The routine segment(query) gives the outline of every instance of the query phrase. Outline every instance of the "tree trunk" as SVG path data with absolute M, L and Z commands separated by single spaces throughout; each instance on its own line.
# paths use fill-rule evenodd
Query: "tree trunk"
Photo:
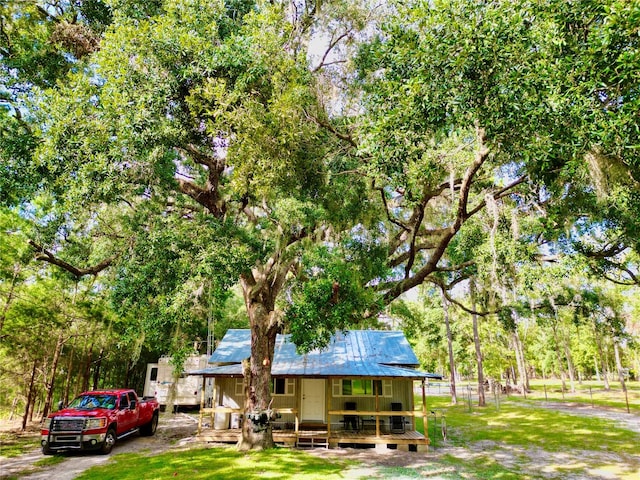
M 93 374 L 93 379 L 92 388 L 93 390 L 97 390 L 99 385 L 99 381 L 101 370 L 101 364 L 103 359 L 104 353 L 104 346 L 102 346 L 100 351 Z
M 28 391 L 25 408 L 25 411 L 22 422 L 22 431 L 26 430 L 27 423 L 30 415 L 31 407 L 35 393 L 35 380 L 37 368 L 37 361 L 34 361 L 30 378 L 29 388 Z
M 130 382 L 131 368 L 132 360 L 128 358 L 125 368 L 125 374 L 123 384 L 125 388 L 129 388 L 131 381 Z
M 562 384 L 562 392 L 566 391 L 566 377 L 565 372 L 563 367 L 563 363 L 560 351 L 560 345 L 557 332 L 557 316 L 556 318 L 556 322 L 553 323 L 552 328 L 554 336 L 556 358 L 560 372 Z
M 516 360 L 522 393 L 528 392 L 530 388 L 529 383 L 529 376 L 527 372 L 526 360 L 525 359 L 523 346 L 516 326 L 513 333 L 513 339 L 514 349 L 516 356 Z
M 69 349 L 69 353 L 67 365 L 67 369 L 65 382 L 62 400 L 63 405 L 66 406 L 69 402 L 69 395 L 71 387 L 72 375 L 73 360 L 74 356 L 73 353 L 73 349 Z
M 608 391 L 610 390 L 609 379 L 609 374 L 606 361 L 604 352 L 604 348 L 602 344 L 602 338 L 598 333 L 594 324 L 594 333 L 596 342 L 597 350 L 600 362 L 601 370 L 605 390 Z
M 450 376 L 450 386 L 451 402 L 453 405 L 457 404 L 456 384 L 455 375 L 455 366 L 453 350 L 453 346 L 452 335 L 450 327 L 450 323 L 448 306 L 448 302 L 443 291 L 442 292 L 442 297 L 444 317 L 445 322 L 448 346 Z
M 614 349 L 616 365 L 621 386 L 623 392 L 627 391 L 621 359 L 619 349 L 618 341 L 614 339 Z
M 93 341 L 89 348 L 84 366 L 82 377 L 82 384 L 81 391 L 84 392 L 89 389 L 89 384 L 91 369 L 91 365 L 93 357 Z
M 472 313 L 473 332 L 477 365 L 478 389 L 478 406 L 486 406 L 484 385 L 483 362 L 478 326 L 478 316 L 476 313 L 476 298 L 475 281 L 472 277 L 470 284 L 470 290 L 473 314 Z
M 274 447 L 271 421 L 275 419 L 274 413 L 271 409 L 271 370 L 278 327 L 277 317 L 275 309 L 275 299 L 277 294 L 278 282 L 262 281 L 258 283 L 254 277 L 248 277 L 242 276 L 241 282 L 245 303 L 250 320 L 251 332 L 251 358 L 243 363 L 243 369 L 245 389 L 244 421 L 242 427 L 242 436 L 238 444 L 238 449 L 242 451 L 270 449 Z
M 19 263 L 14 265 L 13 275 L 10 286 L 8 294 L 0 316 L 0 339 L 3 336 L 1 335 L 6 317 L 7 312 L 11 304 L 13 299 L 19 273 L 21 269 Z
M 57 340 L 52 362 L 50 373 L 50 380 L 46 383 L 47 393 L 46 398 L 42 415 L 42 418 L 46 418 L 50 411 L 52 402 L 55 384 L 55 380 L 57 368 L 64 343 L 64 338 L 62 332 L 60 332 Z
M 570 347 L 569 347 L 567 335 L 563 335 L 563 345 L 566 359 L 567 363 L 567 370 L 568 370 L 571 387 L 571 392 L 575 394 L 575 369 L 572 358 Z

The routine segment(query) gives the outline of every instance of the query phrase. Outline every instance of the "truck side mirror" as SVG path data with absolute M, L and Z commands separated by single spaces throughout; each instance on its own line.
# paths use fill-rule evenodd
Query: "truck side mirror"
M 134 400 L 132 400 L 129 407 L 132 411 L 133 410 L 136 408 L 137 402 Z
M 61 399 L 57 404 L 57 410 L 59 410 L 63 409 L 64 405 L 64 403 Z

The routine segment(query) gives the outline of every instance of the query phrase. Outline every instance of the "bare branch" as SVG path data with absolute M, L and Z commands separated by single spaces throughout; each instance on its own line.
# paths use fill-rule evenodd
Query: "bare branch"
M 638 285 L 638 283 L 637 279 L 629 281 L 625 281 L 616 279 L 608 275 L 604 274 L 602 274 L 603 278 L 615 284 L 616 284 L 624 286 L 631 286 Z
M 327 49 L 325 51 L 318 66 L 313 69 L 313 73 L 316 73 L 325 66 L 329 64 L 324 63 L 331 52 L 343 38 L 350 36 L 350 31 L 346 31 L 330 42 Z M 335 61 L 331 63 L 336 63 Z
M 387 217 L 388 221 L 394 224 L 404 231 L 409 233 L 410 228 L 398 221 L 394 219 L 391 215 L 386 198 L 385 193 L 383 188 L 375 187 L 380 192 L 381 198 Z
M 40 14 L 43 18 L 50 20 L 54 22 L 59 23 L 60 19 L 50 13 L 40 5 L 36 5 L 36 9 Z
M 511 190 L 525 181 L 527 177 L 523 176 L 506 186 L 495 192 L 492 196 L 495 200 L 497 200 L 511 193 Z M 468 212 L 468 218 L 474 215 L 481 210 L 486 206 L 486 200 L 483 199 L 478 205 Z

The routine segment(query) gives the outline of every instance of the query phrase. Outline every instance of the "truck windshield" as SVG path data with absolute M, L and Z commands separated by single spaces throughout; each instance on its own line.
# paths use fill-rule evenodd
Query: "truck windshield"
M 68 408 L 85 409 L 93 409 L 97 408 L 114 409 L 116 404 L 116 397 L 113 395 L 82 395 L 77 397 L 69 404 Z

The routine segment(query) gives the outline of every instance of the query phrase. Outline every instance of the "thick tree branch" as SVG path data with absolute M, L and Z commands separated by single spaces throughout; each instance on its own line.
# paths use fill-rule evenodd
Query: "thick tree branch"
M 406 273 L 404 279 L 398 282 L 382 296 L 386 305 L 405 292 L 427 280 L 430 275 L 437 270 L 437 266 L 445 252 L 447 247 L 465 222 L 480 209 L 476 208 L 469 213 L 468 208 L 469 197 L 474 180 L 477 173 L 489 157 L 490 152 L 486 145 L 486 131 L 477 125 L 476 132 L 478 147 L 473 163 L 466 170 L 461 183 L 456 217 L 448 229 L 443 230 L 443 234 L 437 243 L 426 263 L 411 277 L 407 278 Z
M 466 171 L 461 184 L 460 191 L 460 197 L 458 205 L 458 210 L 456 224 L 461 224 L 470 216 L 467 210 L 468 202 L 472 183 L 476 173 L 482 166 L 489 156 L 489 151 L 486 145 L 486 133 L 484 129 L 476 125 L 476 135 L 478 143 L 478 150 L 476 153 L 474 161 Z
M 195 145 L 190 144 L 182 148 L 177 148 L 177 150 L 188 156 L 195 162 L 202 165 L 206 166 L 212 170 L 218 170 L 219 168 L 218 163 L 216 159 L 199 151 Z
M 208 172 L 207 184 L 204 187 L 182 175 L 176 178 L 180 191 L 191 198 L 204 207 L 213 215 L 217 218 L 223 217 L 226 212 L 226 204 L 222 198 L 219 191 L 220 180 L 225 167 L 225 162 L 212 156 L 202 153 L 195 145 L 189 144 L 183 147 L 176 147 L 176 150 L 183 155 L 188 157 L 196 163 L 207 168 Z
M 434 278 L 430 278 L 429 281 L 438 286 L 441 290 L 445 298 L 451 303 L 457 306 L 461 309 L 467 313 L 474 315 L 482 316 L 486 316 L 494 314 L 498 314 L 499 310 L 487 311 L 478 311 L 466 306 L 462 303 L 451 296 L 449 292 L 451 285 L 447 285 L 439 280 Z
M 46 262 L 57 266 L 70 273 L 78 278 L 89 275 L 96 275 L 113 264 L 120 255 L 115 255 L 91 267 L 83 268 L 77 267 L 57 257 L 51 252 L 46 249 L 41 245 L 30 239 L 28 243 L 36 252 L 35 259 L 37 260 Z

